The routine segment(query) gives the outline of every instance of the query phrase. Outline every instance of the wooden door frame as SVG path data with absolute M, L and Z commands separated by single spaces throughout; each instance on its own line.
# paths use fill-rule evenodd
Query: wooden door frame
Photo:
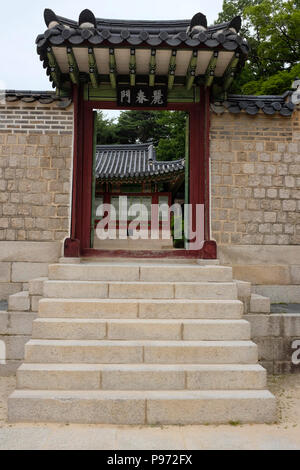
M 91 211 L 92 203 L 92 178 L 93 156 L 93 110 L 97 109 L 110 110 L 120 110 L 115 102 L 84 101 L 83 86 L 73 86 L 74 116 L 74 146 L 71 228 L 70 238 L 65 240 L 64 257 L 97 256 L 109 256 L 103 250 L 94 250 L 90 248 Z M 205 204 L 205 242 L 202 250 L 178 250 L 162 252 L 138 252 L 124 253 L 110 251 L 110 256 L 155 257 L 172 257 L 216 259 L 217 255 L 216 243 L 210 239 L 210 218 L 209 143 L 209 89 L 200 86 L 200 103 L 169 103 L 166 108 L 151 108 L 151 110 L 165 110 L 184 111 L 188 112 L 190 117 L 189 124 L 190 139 L 189 158 L 190 177 L 189 194 L 189 202 L 193 207 L 193 223 L 195 223 L 196 204 Z M 149 111 L 149 108 L 122 108 L 122 110 L 137 109 L 141 111 Z M 191 229 L 196 230 L 194 225 Z

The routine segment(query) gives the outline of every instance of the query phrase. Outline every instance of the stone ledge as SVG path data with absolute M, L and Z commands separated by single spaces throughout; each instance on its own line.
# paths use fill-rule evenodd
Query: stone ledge
M 10 282 L 11 280 L 11 263 L 7 262 L 0 262 L 0 282 Z
M 23 361 L 24 360 L 18 360 L 16 361 L 12 360 L 8 360 L 4 363 L 6 364 L 0 364 L 0 377 L 4 377 L 15 376 L 16 374 L 17 369 L 20 367 Z
M 46 263 L 57 262 L 61 255 L 62 247 L 62 242 L 33 242 L 27 241 L 23 242 L 19 241 L 0 241 L 0 261 L 21 262 L 39 262 Z
M 23 291 L 13 295 L 9 296 L 8 303 L 8 311 L 29 311 L 30 309 L 30 299 L 29 294 L 27 291 Z
M 249 314 L 244 316 L 245 319 L 250 322 L 251 326 L 251 337 L 267 337 L 271 336 L 278 337 L 282 334 L 281 323 L 281 314 L 274 318 L 274 315 L 270 314 L 252 313 L 254 314 Z M 299 325 L 300 323 L 300 316 L 299 318 Z
M 248 313 L 249 311 L 250 306 L 251 290 L 251 283 L 243 281 L 237 280 L 233 281 L 236 283 L 238 294 L 238 300 L 242 301 L 244 305 L 244 313 Z
M 300 285 L 253 285 L 253 289 L 256 294 L 262 295 L 270 298 L 271 303 L 282 303 L 280 302 L 289 303 L 300 303 Z
M 0 334 L 15 335 L 32 335 L 32 330 L 33 322 L 37 316 L 35 312 L 7 312 L 8 320 L 6 331 L 0 330 Z
M 293 342 L 300 339 L 300 314 L 247 314 L 244 319 L 250 321 L 253 341 L 258 345 L 259 360 L 260 364 L 267 369 L 268 373 L 273 374 L 300 373 L 300 365 L 293 364 L 292 360 L 292 356 L 295 351 L 292 347 Z
M 41 278 L 34 279 L 29 281 L 29 294 L 33 296 L 42 296 L 43 294 L 43 287 L 44 281 L 48 280 L 48 278 L 46 277 L 39 277 Z
M 300 265 L 300 245 L 242 245 L 231 245 L 231 246 L 219 244 L 218 247 L 218 254 L 221 264 L 238 265 Z
M 26 282 L 38 277 L 47 276 L 48 272 L 48 263 L 43 263 L 37 262 L 33 263 L 29 262 L 12 262 L 12 282 Z
M 267 297 L 262 296 L 257 294 L 252 294 L 250 300 L 250 313 L 270 313 L 270 299 Z
M 262 285 L 270 285 L 274 284 L 285 285 L 289 285 L 291 281 L 290 271 L 290 267 L 286 265 L 265 265 L 260 264 L 256 265 L 233 265 L 233 274 L 234 278 L 249 282 L 253 284 Z
M 24 360 L 25 350 L 25 344 L 30 341 L 31 337 L 32 336 L 26 335 L 1 335 L 0 340 L 5 342 L 6 348 L 6 361 L 11 360 L 16 361 L 14 360 L 19 360 L 23 361 Z
M 7 300 L 9 296 L 19 292 L 23 289 L 23 287 L 22 283 L 1 283 L 0 281 L 0 299 Z

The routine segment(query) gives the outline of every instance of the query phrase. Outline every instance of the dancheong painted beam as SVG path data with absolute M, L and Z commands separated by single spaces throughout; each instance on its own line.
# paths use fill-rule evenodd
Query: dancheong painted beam
M 91 83 L 94 88 L 97 88 L 99 84 L 99 76 L 97 64 L 93 48 L 89 48 L 88 51 L 89 72 Z

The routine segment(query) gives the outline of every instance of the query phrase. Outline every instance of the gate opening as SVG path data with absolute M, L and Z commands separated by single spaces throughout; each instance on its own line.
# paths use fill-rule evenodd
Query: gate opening
M 186 249 L 186 240 L 184 230 L 185 222 L 185 207 L 189 200 L 189 114 L 184 111 L 141 111 L 132 110 L 119 112 L 112 117 L 109 112 L 98 110 L 94 114 L 93 174 L 91 236 L 91 247 L 98 250 L 148 250 L 152 251 Z

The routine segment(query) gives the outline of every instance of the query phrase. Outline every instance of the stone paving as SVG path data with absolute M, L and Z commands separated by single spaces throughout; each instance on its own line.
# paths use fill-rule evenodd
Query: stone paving
M 269 381 L 269 388 L 276 395 L 278 403 L 278 423 L 271 425 L 240 425 L 236 423 L 219 426 L 176 426 L 154 427 L 83 425 L 8 424 L 6 420 L 7 406 L 7 397 L 15 387 L 15 378 L 0 378 L 0 450 L 39 450 L 55 449 L 118 450 L 189 450 L 232 449 L 236 450 L 251 449 L 269 450 L 300 449 L 300 374 L 294 375 L 271 377 Z

